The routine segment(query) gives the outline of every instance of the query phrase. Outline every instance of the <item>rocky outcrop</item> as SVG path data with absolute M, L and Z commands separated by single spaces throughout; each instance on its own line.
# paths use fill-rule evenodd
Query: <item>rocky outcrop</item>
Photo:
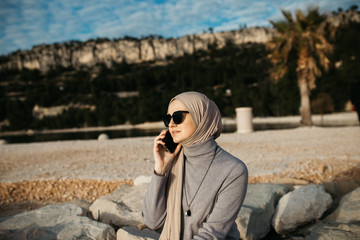
M 280 198 L 284 195 L 289 191 L 289 187 L 285 185 L 273 184 L 252 184 L 248 186 L 247 193 L 245 200 L 236 220 L 237 225 L 240 232 L 241 238 L 245 240 L 256 239 L 260 239 L 266 236 L 269 231 L 271 227 L 270 223 L 272 218 L 275 211 L 276 206 Z
M 285 233 L 293 231 L 297 228 L 311 222 L 316 219 L 320 219 L 324 212 L 329 209 L 332 202 L 331 195 L 325 192 L 325 188 L 321 185 L 315 185 L 295 186 L 295 190 L 291 190 L 292 183 L 288 186 L 281 184 L 263 184 L 249 184 L 248 191 L 245 200 L 236 220 L 240 234 L 242 239 L 263 239 L 271 230 L 273 221 L 274 229 L 280 233 Z M 133 181 L 139 184 L 133 187 L 129 186 L 125 188 L 119 187 L 117 191 L 102 198 L 101 202 L 94 203 L 90 208 L 96 219 L 96 211 L 112 213 L 107 215 L 112 217 L 111 218 L 99 220 L 112 224 L 122 222 L 118 227 L 122 227 L 117 234 L 118 239 L 155 239 L 158 234 L 147 229 L 141 230 L 136 228 L 142 225 L 141 218 L 131 224 L 128 221 L 125 228 L 124 220 L 131 214 L 141 214 L 141 202 L 144 196 L 149 181 L 149 177 L 140 177 Z M 339 231 L 338 226 L 322 224 L 324 225 L 314 225 L 318 232 L 329 231 Z M 108 205 L 123 206 L 123 211 L 109 210 Z M 356 189 L 351 193 L 356 196 Z M 353 196 L 351 202 L 356 201 Z M 349 217 L 354 220 L 357 217 Z M 282 211 L 285 207 L 287 211 Z M 353 225 L 350 229 L 354 229 Z M 344 226 L 339 227 L 344 229 Z M 306 234 L 311 234 L 311 231 Z
M 201 50 L 208 50 L 210 46 L 224 47 L 229 42 L 236 44 L 241 44 L 250 42 L 259 43 L 264 43 L 271 39 L 275 33 L 274 29 L 266 28 L 250 28 L 241 30 L 228 32 L 221 32 L 213 34 L 207 33 L 196 35 L 190 35 L 175 39 L 154 38 L 150 37 L 145 39 L 128 39 L 96 41 L 92 40 L 85 42 L 70 42 L 62 44 L 42 45 L 33 47 L 33 49 L 25 51 L 20 51 L 10 54 L 3 59 L 0 64 L 0 70 L 11 69 L 16 69 L 21 70 L 26 69 L 36 69 L 45 72 L 52 68 L 61 67 L 67 68 L 72 66 L 74 69 L 91 68 L 103 62 L 109 68 L 115 63 L 121 63 L 125 61 L 130 64 L 152 61 L 165 61 L 169 59 L 183 56 L 186 54 L 192 54 L 196 51 Z
M 352 224 L 326 225 L 320 224 L 315 227 L 308 236 L 306 236 L 305 240 L 327 240 L 331 239 L 338 240 L 358 240 L 360 236 L 360 223 L 354 223 L 356 224 Z
M 0 71 L 4 70 L 15 69 L 19 70 L 28 69 L 36 69 L 45 72 L 52 68 L 62 67 L 67 68 L 71 67 L 77 70 L 82 69 L 91 69 L 98 64 L 104 64 L 109 68 L 115 63 L 120 63 L 125 62 L 131 64 L 145 62 L 165 62 L 169 59 L 183 56 L 186 54 L 192 54 L 196 51 L 201 50 L 208 50 L 210 46 L 223 47 L 229 42 L 238 45 L 246 43 L 265 43 L 271 39 L 276 33 L 274 29 L 256 27 L 224 32 L 189 35 L 174 39 L 166 39 L 159 37 L 150 37 L 142 39 L 128 38 L 113 40 L 104 39 L 90 40 L 86 42 L 72 41 L 61 44 L 57 43 L 50 45 L 41 45 L 35 46 L 30 50 L 22 51 L 18 51 L 2 57 L 0 63 Z M 328 26 L 335 29 L 342 26 L 346 26 L 350 22 L 360 22 L 360 14 L 356 11 L 346 11 L 329 16 L 324 23 L 324 30 Z
M 90 206 L 90 210 L 94 219 L 109 224 L 113 224 L 117 226 L 138 226 L 143 224 L 142 219 L 141 210 L 143 201 L 147 187 L 147 184 L 142 184 L 142 185 L 135 187 L 128 185 L 120 185 L 119 188 L 112 193 L 104 196 L 98 199 Z
M 322 240 L 333 239 L 356 240 L 360 238 L 360 189 L 359 187 L 352 191 L 351 191 L 342 197 L 340 202 L 335 211 L 334 211 L 328 216 L 320 222 L 319 222 L 305 230 L 305 231 L 302 235 L 306 236 L 305 240 Z
M 35 210 L 4 219 L 0 219 L 0 239 L 42 239 L 46 240 L 55 239 L 83 239 L 106 240 L 115 239 L 115 232 L 113 228 L 106 224 L 92 220 L 86 216 L 87 212 L 86 210 L 74 204 L 62 204 L 58 205 L 51 205 Z
M 356 10 L 354 11 L 348 11 L 340 12 L 337 14 L 333 15 L 333 16 L 326 19 L 324 23 L 325 25 L 329 25 L 332 27 L 337 28 L 339 27 L 348 25 L 350 22 L 354 22 L 359 23 L 360 21 L 360 14 Z
M 96 107 L 97 106 L 92 105 L 74 104 L 70 103 L 72 104 L 66 105 L 57 106 L 51 107 L 42 107 L 38 105 L 35 105 L 32 111 L 32 114 L 34 118 L 42 120 L 44 117 L 53 117 L 61 114 L 65 111 L 71 109 L 69 108 L 83 109 L 87 109 L 91 111 L 95 111 Z
M 358 188 L 353 191 L 345 195 L 341 200 L 339 204 L 339 206 L 332 214 L 327 217 L 327 220 L 333 223 L 352 223 L 350 222 L 356 221 L 360 223 L 360 188 Z
M 337 206 L 332 210 L 329 205 L 331 198 L 322 185 L 315 185 L 295 186 L 294 190 L 290 187 L 280 184 L 250 184 L 243 206 L 236 220 L 242 239 L 250 239 L 254 240 L 266 237 L 271 229 L 271 221 L 285 222 L 289 220 L 294 221 L 301 218 L 295 225 L 306 224 L 297 232 L 292 232 L 293 239 L 305 239 L 309 240 L 332 239 L 360 239 L 360 214 L 359 201 L 360 191 L 359 187 L 345 195 Z M 0 239 L 16 239 L 20 238 L 29 239 L 71 239 L 75 238 L 90 239 L 147 240 L 159 238 L 160 233 L 147 229 L 145 225 L 140 224 L 139 216 L 143 200 L 148 184 L 149 177 L 142 177 L 133 181 L 139 184 L 133 186 L 122 185 L 114 192 L 102 197 L 94 202 L 90 207 L 92 214 L 99 222 L 91 220 L 90 215 L 86 210 L 73 204 L 66 204 L 52 205 L 36 210 L 4 219 L 0 219 Z M 280 214 L 276 212 L 283 208 L 285 202 L 287 207 L 286 214 Z M 320 217 L 324 211 L 332 211 L 325 219 Z M 116 208 L 108 207 L 111 203 L 121 209 L 118 213 Z M 302 216 L 313 216 L 305 221 Z M 135 214 L 132 219 L 129 218 L 131 214 Z M 117 235 L 113 229 L 117 229 Z M 317 219 L 316 223 L 312 219 Z
M 298 227 L 309 222 L 313 220 L 319 219 L 327 209 L 331 206 L 332 202 L 332 198 L 330 194 L 326 193 L 322 185 L 317 185 L 311 184 L 306 186 L 302 186 L 287 194 L 281 198 L 276 208 L 276 211 L 272 220 L 272 225 L 277 233 L 282 234 L 293 231 Z
M 35 46 L 30 50 L 18 51 L 2 57 L 0 64 L 0 71 L 4 70 L 15 69 L 19 70 L 28 69 L 36 69 L 45 72 L 52 68 L 62 67 L 67 68 L 71 67 L 77 70 L 85 68 L 90 69 L 99 64 L 104 64 L 109 68 L 115 63 L 120 63 L 125 62 L 131 64 L 145 62 L 165 62 L 169 59 L 183 56 L 186 54 L 192 54 L 196 51 L 201 50 L 208 50 L 210 46 L 223 47 L 229 42 L 238 45 L 246 43 L 265 43 L 271 39 L 276 33 L 274 29 L 256 27 L 224 32 L 189 35 L 174 39 L 166 39 L 159 37 L 150 37 L 142 39 L 128 38 L 113 40 L 104 39 L 90 40 L 86 42 L 72 41 L 61 44 L 57 43 L 50 45 L 41 45 Z M 360 22 L 360 14 L 356 10 L 338 13 L 328 17 L 324 23 L 324 29 L 328 26 L 336 28 L 349 24 L 349 22 Z

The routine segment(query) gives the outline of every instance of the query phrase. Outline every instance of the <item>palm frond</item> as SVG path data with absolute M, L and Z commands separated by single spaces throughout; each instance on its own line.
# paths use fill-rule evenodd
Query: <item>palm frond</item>
M 293 18 L 291 12 L 283 9 L 281 9 L 281 11 L 283 15 L 287 21 L 288 23 L 292 23 L 293 22 Z
M 310 23 L 312 25 L 316 27 L 317 27 L 325 20 L 326 16 L 319 13 L 319 11 L 318 7 L 309 7 L 308 9 L 308 13 L 306 17 L 306 21 Z
M 270 71 L 270 75 L 271 79 L 272 79 L 276 82 L 277 82 L 285 75 L 288 70 L 288 68 L 286 64 L 282 63 L 281 63 L 276 66 L 276 67 L 271 69 Z
M 284 62 L 288 63 L 288 59 L 290 55 L 290 53 L 293 49 L 294 43 L 294 35 L 290 35 L 284 45 L 282 51 L 283 56 L 284 60 Z
M 276 22 L 269 20 L 271 21 L 269 21 L 278 32 L 282 33 L 286 33 L 288 30 L 288 23 L 285 21 L 280 21 Z
M 296 20 L 301 22 L 305 22 L 307 20 L 306 17 L 306 16 L 303 11 L 302 11 L 298 9 L 297 11 L 296 9 Z
M 318 54 L 320 63 L 324 68 L 326 72 L 327 70 L 328 72 L 331 62 L 329 59 L 324 53 L 321 52 Z
M 319 35 L 318 38 L 319 41 L 315 44 L 316 52 L 316 54 L 318 57 L 321 65 L 324 67 L 325 71 L 328 71 L 331 63 L 328 57 L 332 53 L 334 49 L 333 45 L 332 45 L 326 40 L 324 36 Z
M 304 13 L 300 10 L 296 10 L 296 23 L 297 29 L 301 32 L 302 32 L 306 29 L 307 25 L 306 17 Z

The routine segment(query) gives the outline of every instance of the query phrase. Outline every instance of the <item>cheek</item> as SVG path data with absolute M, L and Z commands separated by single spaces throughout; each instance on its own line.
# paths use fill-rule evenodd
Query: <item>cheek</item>
M 186 128 L 186 138 L 188 138 L 192 136 L 196 129 L 194 124 L 192 123 L 190 124 L 188 124 Z

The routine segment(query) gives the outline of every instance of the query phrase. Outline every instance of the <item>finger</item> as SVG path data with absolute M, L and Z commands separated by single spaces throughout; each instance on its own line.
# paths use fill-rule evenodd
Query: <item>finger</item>
M 154 138 L 154 142 L 159 141 L 157 140 L 162 140 L 165 136 L 165 134 L 159 134 L 161 135 L 157 136 Z
M 162 137 L 160 136 L 158 136 L 154 138 L 154 143 L 155 143 L 162 140 Z
M 165 141 L 164 143 L 161 139 L 157 141 L 154 143 L 157 145 L 165 145 Z
M 161 141 L 165 138 L 165 134 L 162 134 L 154 138 L 154 143 L 158 142 L 156 141 Z
M 159 137 L 165 137 L 166 133 L 168 130 L 166 129 L 164 130 L 162 130 L 159 135 Z
M 159 151 L 162 149 L 164 149 L 164 147 L 165 143 L 163 141 L 159 140 L 160 141 L 156 141 L 154 145 L 154 150 L 158 152 Z

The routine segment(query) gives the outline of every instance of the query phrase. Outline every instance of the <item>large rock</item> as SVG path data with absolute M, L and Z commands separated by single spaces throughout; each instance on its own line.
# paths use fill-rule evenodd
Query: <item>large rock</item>
M 245 240 L 252 239 L 259 239 L 265 237 L 270 230 L 270 225 L 272 217 L 275 211 L 276 205 L 280 198 L 289 191 L 289 187 L 284 185 L 270 184 L 250 184 L 248 187 L 247 193 L 242 207 L 236 220 L 240 234 L 241 238 Z
M 10 217 L 1 219 L 0 226 L 0 239 L 50 239 L 85 239 L 108 240 L 115 239 L 115 231 L 111 226 L 94 221 L 85 216 L 87 212 L 86 210 L 74 204 L 61 204 L 57 205 L 51 205 L 35 210 Z
M 331 182 L 323 183 L 324 186 L 326 191 L 327 192 L 332 195 L 333 198 L 337 198 L 338 197 L 343 196 L 356 189 L 360 187 L 360 184 L 354 181 L 349 181 L 347 182 Z
M 356 240 L 360 239 L 360 223 L 356 223 L 354 224 L 346 225 L 348 224 L 331 225 L 323 225 L 321 224 L 315 228 L 311 231 L 310 235 L 306 236 L 305 240 L 326 240 L 330 239 L 341 240 Z
M 126 227 L 119 229 L 117 233 L 117 240 L 150 240 L 159 239 L 160 235 L 160 234 L 154 231 L 152 231 L 148 229 L 139 230 L 138 228 L 132 227 Z
M 113 224 L 119 227 L 127 226 L 134 227 L 138 226 L 143 224 L 141 210 L 142 212 L 142 207 L 143 201 L 148 185 L 144 184 L 138 186 L 124 185 L 119 186 L 113 193 L 103 196 L 95 201 L 89 208 L 91 212 L 93 217 L 97 220 L 109 224 Z
M 298 188 L 293 191 L 288 193 L 281 198 L 277 206 L 276 211 L 273 217 L 272 221 L 272 225 L 277 233 L 282 234 L 295 230 L 297 227 L 316 219 L 319 219 L 332 203 L 332 199 L 330 195 L 324 191 L 324 187 L 322 185 L 318 185 L 310 184 L 312 185 L 302 186 Z
M 150 176 L 139 176 L 135 178 L 133 183 L 135 187 L 136 186 L 139 186 L 143 184 L 147 184 L 147 185 L 151 182 L 151 178 L 153 177 Z
M 326 218 L 326 220 L 334 223 L 345 223 L 356 222 L 360 222 L 360 187 L 344 196 L 341 200 L 337 209 L 330 215 Z

